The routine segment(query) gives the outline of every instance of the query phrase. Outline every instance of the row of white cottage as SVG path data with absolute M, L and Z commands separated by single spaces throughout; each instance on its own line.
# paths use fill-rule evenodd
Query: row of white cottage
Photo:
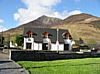
M 68 32 L 64 32 L 62 35 L 64 43 L 60 44 L 58 39 L 56 42 L 57 43 L 52 43 L 50 37 L 49 39 L 50 34 L 47 32 L 46 31 L 43 33 L 41 34 L 43 35 L 42 42 L 40 43 L 35 42 L 34 37 L 33 35 L 37 35 L 31 31 L 28 31 L 27 33 L 27 37 L 24 37 L 24 42 L 23 49 L 26 50 L 26 49 L 29 50 L 45 50 L 56 51 L 60 51 L 71 50 L 72 49 L 72 45 L 76 43 L 75 42 L 71 40 L 73 39 L 70 39 L 70 34 Z M 51 34 L 51 36 L 52 36 L 52 35 Z

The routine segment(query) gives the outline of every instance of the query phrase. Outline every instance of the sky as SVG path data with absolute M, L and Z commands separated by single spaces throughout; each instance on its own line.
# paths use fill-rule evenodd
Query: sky
M 0 0 L 0 31 L 4 31 L 8 29 L 13 28 L 28 22 L 34 20 L 43 15 L 52 16 L 50 17 L 55 17 L 63 19 L 67 18 L 69 16 L 77 14 L 84 13 L 90 14 L 95 16 L 100 17 L 100 0 Z

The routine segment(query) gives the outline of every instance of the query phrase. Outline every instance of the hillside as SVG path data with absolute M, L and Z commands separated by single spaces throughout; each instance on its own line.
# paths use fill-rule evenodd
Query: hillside
M 92 44 L 99 43 L 100 43 L 100 34 L 99 36 L 100 32 L 100 18 L 87 14 L 83 14 L 85 13 L 81 14 L 75 15 L 69 17 L 65 19 L 64 20 L 64 24 L 60 26 L 52 27 L 55 28 L 60 28 L 64 29 L 68 28 L 73 37 L 73 38 L 77 40 L 81 37 L 86 43 L 90 44 L 94 43 Z
M 89 14 L 81 13 L 83 14 L 79 14 L 70 16 L 69 17 L 64 19 L 64 22 L 68 24 L 69 23 L 77 23 L 85 21 L 86 19 L 93 18 L 93 19 L 98 18 Z M 91 21 L 91 20 L 90 19 L 90 21 Z
M 36 27 L 47 28 L 45 27 L 49 28 L 47 27 L 52 28 L 57 28 L 68 29 L 72 35 L 74 37 L 72 38 L 76 40 L 79 39 L 81 37 L 85 42 L 90 44 L 93 43 L 100 43 L 100 34 L 99 36 L 100 32 L 100 18 L 89 14 L 81 13 L 83 14 L 79 14 L 70 16 L 67 18 L 63 20 L 57 18 L 51 17 L 46 16 L 44 15 L 35 20 L 28 23 L 24 24 L 12 29 L 8 30 L 4 32 L 4 36 L 7 38 L 10 36 L 13 41 L 15 39 L 13 38 L 17 35 L 23 34 L 23 28 L 26 27 Z

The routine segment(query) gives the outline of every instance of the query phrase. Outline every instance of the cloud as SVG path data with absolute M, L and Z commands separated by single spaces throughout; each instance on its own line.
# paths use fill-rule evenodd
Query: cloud
M 5 21 L 1 19 L 0 18 L 0 23 L 3 23 Z
M 22 0 L 22 2 L 29 6 L 29 7 L 35 6 L 36 7 L 36 6 L 50 6 L 51 7 L 52 5 L 56 5 L 58 3 L 61 2 L 61 0 Z M 35 6 L 35 5 L 37 5 Z
M 52 14 L 51 15 L 52 17 L 56 17 L 59 18 L 64 19 L 72 15 L 79 14 L 83 13 L 79 10 L 67 11 L 66 10 L 62 12 L 55 12 Z
M 20 23 L 24 23 L 35 19 L 43 15 L 48 15 L 53 13 L 52 6 L 53 6 L 60 2 L 60 0 L 22 0 L 23 3 L 26 4 L 27 8 L 19 8 L 17 13 L 14 14 L 14 19 L 20 22 Z
M 1 25 L 0 26 L 0 32 L 8 30 L 7 29 L 7 28 Z
M 7 30 L 8 29 L 1 24 L 4 23 L 4 20 L 0 19 L 0 32 L 3 31 Z
M 69 16 L 77 14 L 81 14 L 82 12 L 79 10 L 72 10 L 74 11 L 70 11 L 68 15 Z
M 22 1 L 26 6 L 26 8 L 19 8 L 17 12 L 15 13 L 14 14 L 14 19 L 19 22 L 19 24 L 27 23 L 28 22 L 34 20 L 39 17 L 43 15 L 46 15 L 55 17 L 64 19 L 66 17 L 70 15 L 77 14 L 81 13 L 82 12 L 78 10 L 70 11 L 63 10 L 62 12 L 55 11 L 55 9 L 53 7 L 62 1 L 60 0 L 22 0 Z

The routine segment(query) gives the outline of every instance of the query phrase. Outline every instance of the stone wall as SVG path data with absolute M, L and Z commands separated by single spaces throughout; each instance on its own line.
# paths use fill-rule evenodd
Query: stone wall
M 65 59 L 70 59 L 83 58 L 87 58 L 96 57 L 100 57 L 100 53 L 95 53 L 93 52 L 94 53 L 87 52 L 89 53 L 84 53 L 82 54 L 81 52 L 81 54 L 73 52 L 74 53 L 70 52 L 72 53 L 63 52 L 51 51 L 11 51 L 11 59 L 15 61 L 47 61 L 52 60 Z

